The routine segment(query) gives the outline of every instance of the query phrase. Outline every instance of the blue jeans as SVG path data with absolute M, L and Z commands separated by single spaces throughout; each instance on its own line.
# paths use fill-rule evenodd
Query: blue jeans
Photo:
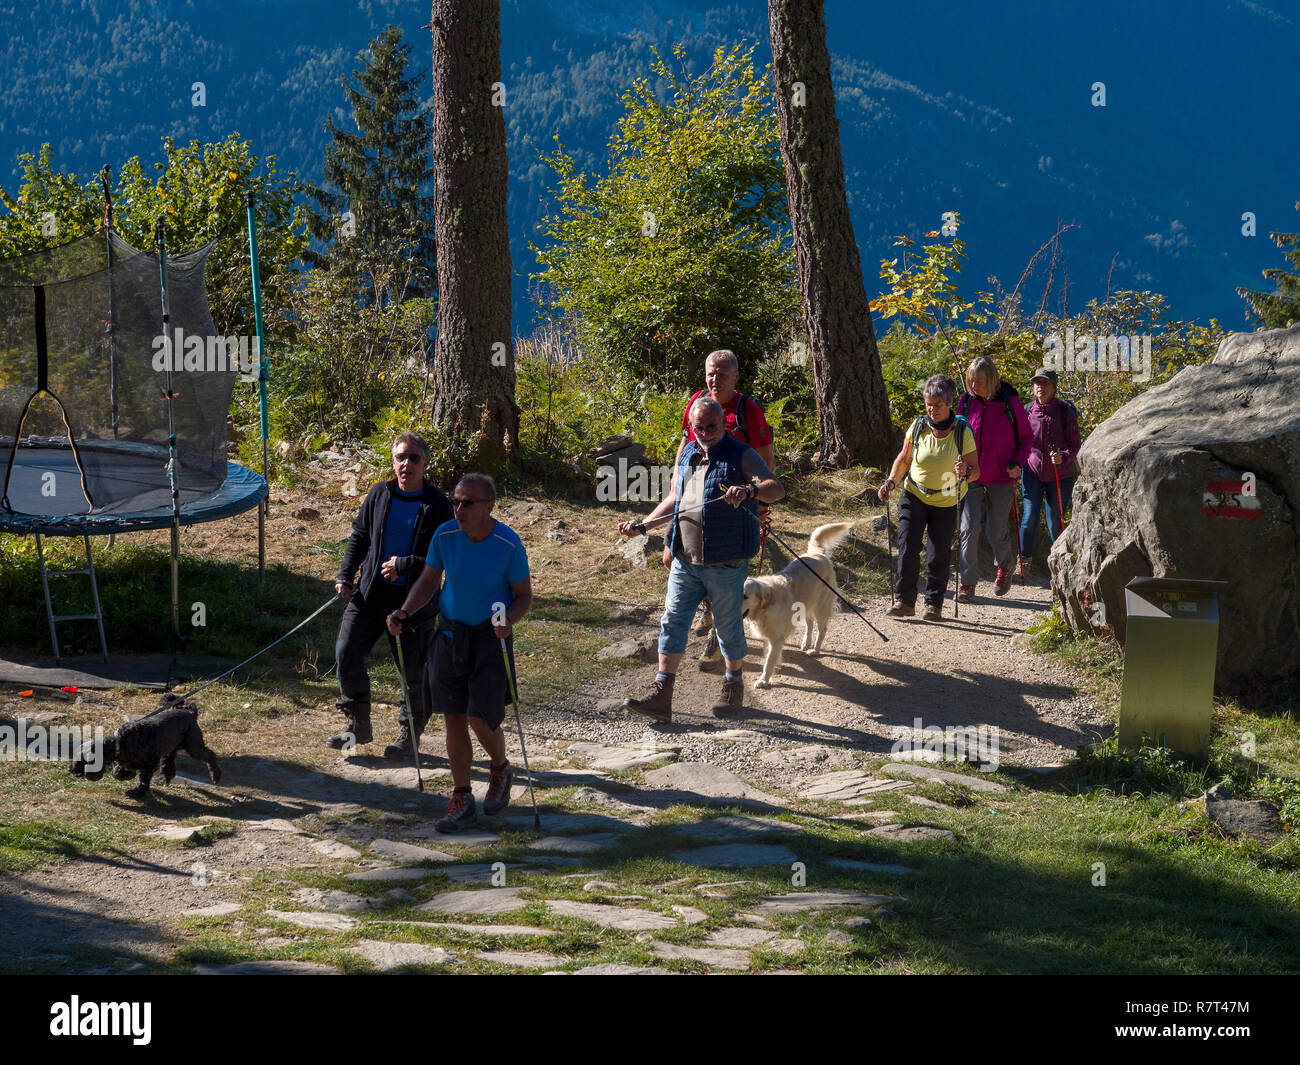
M 1060 478 L 1060 503 L 1058 503 L 1055 475 L 1051 480 L 1041 480 L 1026 467 L 1022 473 L 1022 488 L 1024 500 L 1024 509 L 1020 533 L 1023 555 L 1032 558 L 1040 516 L 1046 503 L 1046 520 L 1050 538 L 1053 543 L 1063 530 L 1063 516 L 1061 506 L 1068 511 L 1070 507 L 1074 477 Z
M 748 649 L 744 633 L 742 616 L 745 581 L 748 575 L 748 560 L 709 566 L 696 565 L 674 558 L 670 571 L 658 648 L 660 654 L 680 654 L 685 652 L 690 627 L 697 609 L 706 595 L 711 599 L 715 627 L 724 659 L 733 661 L 743 659 Z

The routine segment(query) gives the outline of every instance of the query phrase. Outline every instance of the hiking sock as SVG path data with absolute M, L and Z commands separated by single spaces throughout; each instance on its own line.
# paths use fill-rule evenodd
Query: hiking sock
M 675 679 L 675 675 L 661 671 L 657 671 L 655 679 L 656 683 L 663 683 L 672 684 Z
M 733 671 L 730 667 L 725 668 L 725 680 L 736 680 L 741 678 L 741 671 L 737 670 Z

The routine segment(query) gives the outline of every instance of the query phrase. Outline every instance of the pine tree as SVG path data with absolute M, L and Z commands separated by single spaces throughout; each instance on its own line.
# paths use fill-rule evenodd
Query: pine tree
M 420 101 L 418 91 L 425 74 L 407 77 L 410 47 L 403 43 L 401 28 L 390 25 L 372 41 L 363 66 L 342 79 L 357 128 L 355 133 L 340 129 L 331 117 L 325 129 L 331 137 L 324 168 L 326 187 L 307 190 L 319 209 L 309 211 L 309 235 L 326 246 L 326 252 L 311 250 L 303 256 L 311 266 L 370 273 L 375 264 L 408 263 L 412 274 L 407 295 L 428 295 L 435 283 L 432 194 L 424 194 L 434 176 L 431 160 L 432 110 Z M 366 259 L 372 260 L 368 270 L 359 267 Z
M 1269 237 L 1282 251 L 1284 258 L 1297 269 L 1294 273 L 1281 267 L 1264 269 L 1261 275 L 1277 284 L 1277 290 L 1270 293 L 1255 291 L 1239 286 L 1236 291 L 1250 306 L 1247 317 L 1266 329 L 1283 328 L 1300 321 L 1300 233 L 1270 232 Z M 1300 211 L 1300 200 L 1294 206 Z
M 895 442 L 878 349 L 848 206 L 822 0 L 769 0 L 769 20 L 780 140 L 818 414 L 820 437 L 818 463 L 832 467 L 889 462 Z
M 432 72 L 435 98 L 434 139 L 438 290 L 437 335 L 433 361 L 434 399 L 432 418 L 436 432 L 449 443 L 446 468 L 499 470 L 518 458 L 519 409 L 515 401 L 516 378 L 511 323 L 512 264 L 507 219 L 508 161 L 500 51 L 500 0 L 434 0 L 432 10 Z

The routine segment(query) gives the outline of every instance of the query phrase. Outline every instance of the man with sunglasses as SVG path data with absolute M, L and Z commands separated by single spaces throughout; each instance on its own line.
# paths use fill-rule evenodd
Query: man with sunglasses
M 405 432 L 396 437 L 391 450 L 394 478 L 373 486 L 355 519 L 335 585 L 336 593 L 348 600 L 335 646 L 340 694 L 337 705 L 347 719 L 347 729 L 328 738 L 329 747 L 340 749 L 373 742 L 370 714 L 370 683 L 365 660 L 385 628 L 386 617 L 405 599 L 409 582 L 423 570 L 425 556 L 436 528 L 452 518 L 452 508 L 445 494 L 425 479 L 430 457 L 427 443 L 415 433 Z M 409 723 L 403 718 L 397 741 L 385 750 L 386 757 L 408 759 L 431 712 L 424 677 L 433 620 L 437 612 L 435 603 L 415 617 L 401 641 L 415 727 L 414 741 Z M 353 583 L 359 565 L 360 584 Z
M 670 512 L 673 516 L 665 538 L 671 565 L 659 638 L 658 673 L 647 695 L 623 700 L 625 709 L 660 723 L 671 723 L 674 680 L 686 646 L 689 624 L 705 594 L 710 595 L 725 671 L 721 695 L 712 708 L 714 717 L 724 717 L 742 710 L 744 697 L 742 666 L 747 650 L 742 614 L 749 559 L 759 551 L 758 503 L 773 503 L 784 497 L 784 489 L 757 451 L 727 434 L 723 407 L 713 398 L 703 395 L 693 402 L 688 416 L 693 438 L 681 452 L 671 493 L 645 519 L 620 523 L 619 531 L 628 536 Z
M 491 476 L 472 472 L 464 476 L 454 490 L 455 519 L 438 528 L 429 545 L 424 568 L 399 609 L 388 615 L 388 630 L 395 636 L 437 594 L 441 619 L 429 661 L 432 708 L 443 714 L 454 790 L 444 816 L 435 825 L 437 832 L 454 833 L 477 823 L 477 809 L 471 789 L 472 745 L 470 728 L 490 758 L 490 775 L 483 806 L 484 814 L 497 814 L 509 804 L 514 769 L 507 758 L 503 722 L 510 689 L 500 642 L 504 640 L 513 666 L 512 628 L 530 608 L 532 597 L 527 554 L 516 532 L 491 517 L 497 492 Z

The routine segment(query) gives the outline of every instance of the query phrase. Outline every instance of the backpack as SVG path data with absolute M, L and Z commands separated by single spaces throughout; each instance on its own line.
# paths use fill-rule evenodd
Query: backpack
M 1013 436 L 1013 456 L 1019 452 L 1019 444 L 1020 440 L 1017 417 L 1009 401 L 1010 395 L 1007 400 L 1003 402 L 1004 413 L 1011 425 Z M 969 392 L 963 392 L 956 407 L 956 413 L 965 416 L 964 406 L 968 408 Z M 1013 389 L 1012 394 L 1018 396 Z
M 969 423 L 963 415 L 956 415 L 954 431 L 959 459 L 965 453 L 961 445 L 963 438 L 961 434 L 963 429 L 969 434 L 973 435 L 973 431 Z M 912 427 L 911 436 L 912 453 L 915 457 L 921 433 L 926 426 L 926 417 L 922 416 L 917 418 Z M 909 473 L 904 475 L 904 479 L 926 494 L 935 494 L 936 490 L 928 489 L 921 485 L 911 478 Z
M 1068 421 L 1065 410 L 1067 408 L 1073 414 L 1076 425 L 1076 432 L 1078 427 L 1079 417 L 1077 407 L 1071 402 L 1059 396 L 1059 394 L 1055 397 L 1061 406 L 1060 417 L 1060 422 L 1062 433 L 1063 444 L 1066 448 L 1070 446 L 1068 435 Z
M 765 413 L 765 408 L 761 401 L 753 396 L 747 396 L 737 390 L 736 426 L 745 443 L 752 446 L 748 432 L 745 414 L 748 401 L 752 400 L 758 407 L 760 411 Z M 700 397 L 707 394 L 707 390 L 700 390 L 693 395 L 688 402 L 687 409 Z

